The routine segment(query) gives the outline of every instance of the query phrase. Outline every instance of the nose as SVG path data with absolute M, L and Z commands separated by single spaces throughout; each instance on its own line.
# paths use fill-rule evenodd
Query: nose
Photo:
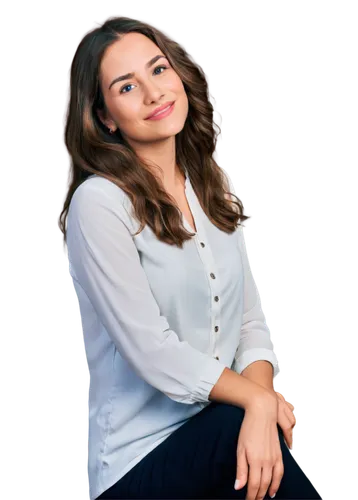
M 151 104 L 153 102 L 159 101 L 163 94 L 162 90 L 158 87 L 156 83 L 151 81 L 148 81 L 148 82 L 144 84 L 144 94 L 145 96 L 144 100 L 147 105 Z

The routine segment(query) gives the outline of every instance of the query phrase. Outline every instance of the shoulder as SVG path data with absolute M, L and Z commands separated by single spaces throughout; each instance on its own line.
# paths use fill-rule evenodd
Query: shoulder
M 98 203 L 115 206 L 126 205 L 128 198 L 127 194 L 118 186 L 111 181 L 99 175 L 91 175 L 77 187 L 71 199 L 71 204 L 74 206 L 86 206 L 88 207 L 97 205 Z
M 76 190 L 71 198 L 77 202 L 89 202 L 93 199 L 98 200 L 102 198 L 117 203 L 125 203 L 128 197 L 124 190 L 111 181 L 98 175 L 95 174 L 88 177 Z
M 74 217 L 83 221 L 85 219 L 94 221 L 98 219 L 103 219 L 103 217 L 115 217 L 121 219 L 127 226 L 132 227 L 132 223 L 130 213 L 130 207 L 131 203 L 127 193 L 114 183 L 107 179 L 95 174 L 88 177 L 85 181 L 80 184 L 73 194 L 70 204 L 69 211 L 69 218 Z

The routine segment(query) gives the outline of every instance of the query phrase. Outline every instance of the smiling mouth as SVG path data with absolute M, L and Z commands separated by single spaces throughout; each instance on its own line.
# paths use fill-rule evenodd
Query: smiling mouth
M 154 114 L 147 118 L 148 119 L 155 119 L 157 116 L 158 118 L 160 117 L 171 111 L 174 106 L 175 102 L 174 100 L 171 104 L 170 104 L 165 108 L 155 114 Z
M 151 116 L 156 116 L 166 111 L 171 107 L 173 103 L 170 104 L 165 108 L 158 112 Z

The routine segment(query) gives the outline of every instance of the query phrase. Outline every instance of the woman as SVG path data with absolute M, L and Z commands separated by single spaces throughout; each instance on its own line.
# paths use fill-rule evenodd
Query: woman
M 69 267 L 79 302 L 90 377 L 88 470 L 91 500 L 115 498 L 269 498 L 321 498 L 290 453 L 285 442 L 292 444 L 293 406 L 273 390 L 273 378 L 280 371 L 248 261 L 241 222 L 247 219 L 228 175 L 213 159 L 216 141 L 206 79 L 200 67 L 195 64 L 183 48 L 156 29 L 135 19 L 112 18 L 82 38 L 71 65 L 71 85 L 65 139 L 72 161 L 70 186 L 59 222 L 68 249 Z M 241 482 L 234 490 L 235 479 Z

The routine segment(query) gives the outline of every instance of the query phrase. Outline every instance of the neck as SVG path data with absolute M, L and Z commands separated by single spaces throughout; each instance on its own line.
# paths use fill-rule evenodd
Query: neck
M 185 176 L 181 171 L 176 161 L 175 136 L 171 136 L 171 137 L 151 143 L 144 143 L 134 142 L 132 139 L 126 138 L 137 154 L 150 168 L 153 173 L 168 191 L 174 191 L 183 187 L 185 183 Z

